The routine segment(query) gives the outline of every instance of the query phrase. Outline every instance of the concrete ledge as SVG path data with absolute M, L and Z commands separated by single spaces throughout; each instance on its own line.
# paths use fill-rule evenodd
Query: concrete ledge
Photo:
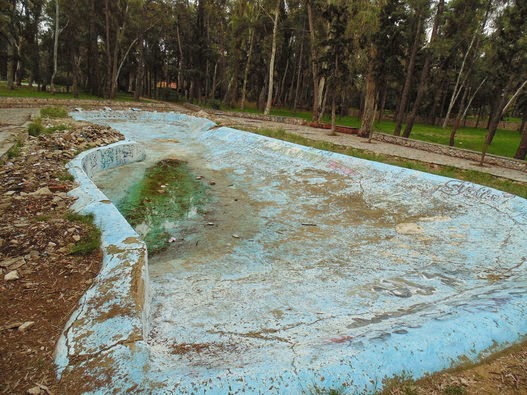
M 55 357 L 59 376 L 67 376 L 67 383 L 74 382 L 93 385 L 101 384 L 102 377 L 92 377 L 97 370 L 86 368 L 90 365 L 102 367 L 106 366 L 106 372 L 118 370 L 118 367 L 107 369 L 116 362 L 108 360 L 115 349 L 127 349 L 120 352 L 131 356 L 133 360 L 146 362 L 146 358 L 135 358 L 135 353 L 144 349 L 144 337 L 148 330 L 146 319 L 149 303 L 147 256 L 146 245 L 109 200 L 93 183 L 89 177 L 100 171 L 144 159 L 145 153 L 141 145 L 124 141 L 82 153 L 68 164 L 68 169 L 80 186 L 69 193 L 77 199 L 72 210 L 84 214 L 94 214 L 95 222 L 102 232 L 102 242 L 103 260 L 102 267 L 93 285 L 80 300 L 80 305 L 70 319 L 57 345 Z M 91 389 L 84 387 L 83 391 Z

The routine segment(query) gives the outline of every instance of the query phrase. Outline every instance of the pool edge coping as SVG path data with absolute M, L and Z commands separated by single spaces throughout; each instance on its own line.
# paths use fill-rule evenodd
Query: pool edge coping
M 100 383 L 100 367 L 106 366 L 108 380 L 117 372 L 116 368 L 100 362 L 109 358 L 114 362 L 112 355 L 114 350 L 125 348 L 130 355 L 145 349 L 145 335 L 148 331 L 147 319 L 150 301 L 148 281 L 148 259 L 146 245 L 113 204 L 97 187 L 90 178 L 95 173 L 118 166 L 144 160 L 146 155 L 141 144 L 125 140 L 103 147 L 98 147 L 82 153 L 69 162 L 66 167 L 79 185 L 67 194 L 77 199 L 71 208 L 75 212 L 82 214 L 92 214 L 96 225 L 101 231 L 101 248 L 103 255 L 101 268 L 91 286 L 82 296 L 76 309 L 68 320 L 57 343 L 54 357 L 59 379 L 66 377 L 70 381 L 81 385 L 83 391 L 96 389 Z M 90 388 L 86 388 L 88 375 L 91 380 Z

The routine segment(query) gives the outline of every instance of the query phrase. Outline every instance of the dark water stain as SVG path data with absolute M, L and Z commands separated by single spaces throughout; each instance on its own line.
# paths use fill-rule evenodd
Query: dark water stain
M 175 229 L 178 221 L 200 213 L 207 199 L 207 187 L 191 171 L 186 162 L 174 159 L 166 159 L 147 169 L 142 180 L 130 187 L 123 198 L 116 206 L 127 220 L 142 236 L 146 243 L 150 255 L 161 251 L 167 247 L 171 236 L 171 230 Z

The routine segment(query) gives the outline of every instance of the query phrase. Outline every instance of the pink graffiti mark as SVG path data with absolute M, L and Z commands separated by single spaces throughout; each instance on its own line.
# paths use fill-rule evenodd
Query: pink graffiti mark
M 345 166 L 340 163 L 334 161 L 330 161 L 329 163 L 328 161 L 328 167 L 334 170 L 336 170 L 346 175 L 351 175 L 355 173 L 354 170 L 349 168 Z
M 334 343 L 344 343 L 354 338 L 353 337 L 353 336 L 346 335 L 335 338 L 331 338 L 330 341 Z

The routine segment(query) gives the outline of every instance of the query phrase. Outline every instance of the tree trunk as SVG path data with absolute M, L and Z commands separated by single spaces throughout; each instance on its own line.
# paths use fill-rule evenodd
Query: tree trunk
M 370 57 L 366 79 L 365 97 L 363 115 L 362 113 L 359 135 L 363 137 L 368 137 L 370 141 L 371 139 L 373 131 L 373 126 L 375 118 L 376 104 L 376 84 L 374 72 L 374 60 L 376 56 L 376 49 L 374 45 L 370 43 Z
M 72 90 L 74 98 L 78 98 L 79 96 L 79 81 L 81 77 L 81 63 L 82 59 L 80 55 L 81 54 L 74 54 L 73 57 L 72 61 L 73 77 Z
M 110 15 L 109 0 L 105 0 L 105 31 L 106 41 L 105 45 L 106 49 L 106 66 L 107 70 L 106 77 L 106 87 L 105 98 L 111 98 L 112 75 L 112 55 L 111 50 L 112 46 L 110 40 Z
M 480 166 L 483 165 L 485 156 L 487 152 L 488 148 L 492 142 L 498 127 L 501 118 L 523 89 L 527 85 L 527 81 L 526 79 L 516 91 L 508 102 L 506 102 L 508 94 L 511 88 L 512 84 L 512 76 L 511 76 L 504 90 L 502 95 L 498 101 L 498 104 L 494 115 L 489 123 L 488 131 L 483 146 L 482 150 L 482 154 L 480 162 Z
M 276 105 L 281 106 L 282 102 L 281 97 L 284 91 L 285 82 L 289 69 L 289 57 L 286 62 L 286 65 L 279 88 L 276 93 L 275 96 L 275 102 L 279 104 Z
M 215 62 L 214 70 L 213 74 L 213 78 L 210 96 L 211 96 L 212 99 L 215 99 L 216 95 L 217 81 L 217 76 L 218 62 Z
M 179 19 L 176 25 L 176 34 L 178 47 L 179 55 L 178 61 L 177 82 L 177 89 L 180 90 L 183 88 L 183 80 L 182 76 L 183 62 L 183 51 L 181 42 L 179 24 Z
M 134 100 L 139 101 L 143 93 L 144 65 L 145 61 L 144 54 L 144 37 L 145 29 L 144 25 L 146 18 L 146 5 L 143 1 L 141 12 L 142 19 L 140 23 L 138 39 L 138 60 L 136 76 L 136 80 L 134 94 Z
M 318 96 L 318 103 L 319 107 L 317 109 L 317 117 L 315 121 L 320 122 L 324 114 L 325 108 L 325 97 L 326 99 L 327 87 L 325 90 L 326 81 L 325 77 L 320 77 L 319 82 L 318 89 L 316 93 Z
M 409 61 L 406 73 L 405 80 L 402 91 L 398 109 L 395 121 L 396 124 L 394 132 L 394 135 L 399 136 L 401 132 L 401 128 L 408 103 L 410 89 L 414 71 L 415 65 L 415 61 L 418 48 L 421 37 L 422 15 L 423 14 L 421 8 L 417 12 L 417 24 L 415 34 L 414 42 L 413 42 Z
M 453 147 L 455 144 L 455 136 L 458 129 L 460 125 L 463 114 L 464 109 L 463 108 L 463 104 L 465 101 L 468 93 L 468 89 L 465 89 L 461 100 L 456 118 L 453 126 L 451 130 L 449 141 L 449 146 Z
M 55 0 L 55 22 L 54 35 L 53 58 L 53 72 L 50 83 L 51 93 L 54 94 L 56 90 L 54 83 L 55 78 L 58 70 L 58 43 L 60 31 L 59 20 L 59 0 Z
M 14 88 L 15 66 L 15 47 L 12 42 L 13 41 L 11 37 L 7 40 L 7 85 L 8 89 L 13 90 Z
M 520 128 L 521 138 L 518 148 L 514 156 L 514 158 L 522 160 L 525 160 L 527 155 L 527 129 L 526 125 L 527 123 L 527 113 L 524 113 L 523 117 L 522 118 L 522 123 Z
M 381 96 L 380 103 L 378 107 L 377 120 L 381 122 L 384 116 L 385 106 L 387 95 L 387 91 L 388 91 L 387 87 L 387 83 L 386 80 L 383 84 L 381 92 Z
M 249 43 L 249 49 L 247 57 L 247 61 L 245 66 L 243 83 L 242 88 L 242 95 L 241 102 L 240 106 L 242 110 L 245 108 L 246 95 L 247 89 L 248 76 L 250 67 L 250 64 L 252 59 L 254 39 L 254 28 L 250 28 Z
M 266 106 L 264 111 L 264 115 L 269 115 L 271 111 L 273 95 L 274 73 L 275 62 L 276 54 L 277 38 L 279 17 L 280 11 L 281 0 L 277 0 L 277 5 L 275 11 L 273 27 L 272 46 L 270 61 L 269 66 L 268 90 Z
M 483 106 L 479 106 L 477 115 L 476 119 L 475 128 L 479 128 L 480 119 L 482 114 Z
M 298 105 L 299 93 L 301 77 L 302 69 L 303 50 L 304 46 L 304 40 L 302 40 L 299 57 L 298 67 L 297 74 L 296 84 L 294 100 L 293 106 L 293 110 L 296 110 Z
M 485 77 L 470 98 L 468 102 L 462 111 L 462 104 L 465 102 L 468 91 L 468 89 L 466 89 L 462 99 L 457 118 L 456 119 L 455 124 L 451 131 L 450 140 L 449 145 L 454 147 L 455 141 L 454 142 L 456 132 L 460 125 L 461 119 L 464 119 L 466 124 L 466 119 L 467 113 L 471 105 L 473 100 L 477 94 L 477 93 L 486 81 L 487 77 Z
M 335 135 L 336 129 L 336 100 L 334 92 L 333 92 L 331 96 L 332 96 L 331 111 L 331 135 Z
M 312 116 L 312 120 L 314 121 L 318 120 L 319 111 L 320 107 L 320 103 L 321 99 L 318 93 L 319 83 L 316 42 L 315 29 L 313 17 L 312 6 L 312 0 L 308 0 L 306 3 L 310 36 L 310 43 L 311 65 L 313 88 L 313 99 Z

